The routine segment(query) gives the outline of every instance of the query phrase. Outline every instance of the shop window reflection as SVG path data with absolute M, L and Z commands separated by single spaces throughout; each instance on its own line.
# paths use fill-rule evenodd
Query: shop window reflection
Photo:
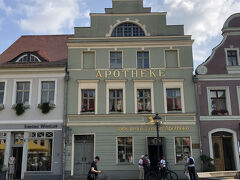
M 176 163 L 183 163 L 184 157 L 188 155 L 189 154 L 191 155 L 190 141 L 190 137 L 176 137 L 175 140 L 175 149 L 176 159 Z
M 117 138 L 118 142 L 118 163 L 132 163 L 133 161 L 132 144 L 132 137 L 119 137 Z
M 3 165 L 4 161 L 4 154 L 5 150 L 6 138 L 6 133 L 0 133 L 0 166 Z

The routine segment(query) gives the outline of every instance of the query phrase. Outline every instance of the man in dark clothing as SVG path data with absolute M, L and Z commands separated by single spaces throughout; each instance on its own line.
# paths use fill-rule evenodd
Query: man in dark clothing
M 150 159 L 149 159 L 147 154 L 146 153 L 143 159 L 144 174 L 144 180 L 149 180 L 150 170 Z
M 191 180 L 196 180 L 195 169 L 195 162 L 194 158 L 189 155 L 188 154 L 187 162 L 189 174 Z
M 100 160 L 101 159 L 97 156 L 93 159 L 95 160 L 91 163 L 91 167 L 88 173 L 88 175 L 87 179 L 90 180 L 95 180 L 96 179 L 98 174 L 102 172 L 98 170 L 97 165 L 97 164 Z

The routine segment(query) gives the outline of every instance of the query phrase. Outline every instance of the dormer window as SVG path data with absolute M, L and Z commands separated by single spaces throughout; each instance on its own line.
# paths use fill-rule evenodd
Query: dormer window
M 137 25 L 133 23 L 123 23 L 119 25 L 113 30 L 113 31 L 111 35 L 113 37 L 132 37 L 141 36 L 145 36 L 145 34 L 143 30 Z
M 29 54 L 25 54 L 18 58 L 15 62 L 24 63 L 29 63 L 42 62 L 38 57 L 32 54 L 28 53 Z
M 228 66 L 238 66 L 238 61 L 237 50 L 228 50 L 227 53 L 227 60 Z

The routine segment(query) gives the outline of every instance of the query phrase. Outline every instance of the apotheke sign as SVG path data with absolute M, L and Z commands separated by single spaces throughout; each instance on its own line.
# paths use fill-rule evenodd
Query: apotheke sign
M 56 124 L 38 124 L 40 125 L 33 124 L 35 125 L 31 124 L 33 125 L 29 124 L 31 125 L 24 125 L 24 128 L 27 129 L 54 129 L 58 128 L 58 125 Z

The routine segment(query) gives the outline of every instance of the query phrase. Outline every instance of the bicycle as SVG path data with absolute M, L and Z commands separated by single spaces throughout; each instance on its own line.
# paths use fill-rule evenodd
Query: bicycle
M 159 166 L 155 167 L 151 167 L 150 170 L 150 180 L 161 180 L 162 179 L 161 174 L 159 168 Z M 173 171 L 169 170 L 168 166 L 167 168 L 166 166 L 166 175 L 165 173 L 166 180 L 178 180 L 178 178 L 177 174 Z M 158 176 L 158 179 L 157 178 Z

